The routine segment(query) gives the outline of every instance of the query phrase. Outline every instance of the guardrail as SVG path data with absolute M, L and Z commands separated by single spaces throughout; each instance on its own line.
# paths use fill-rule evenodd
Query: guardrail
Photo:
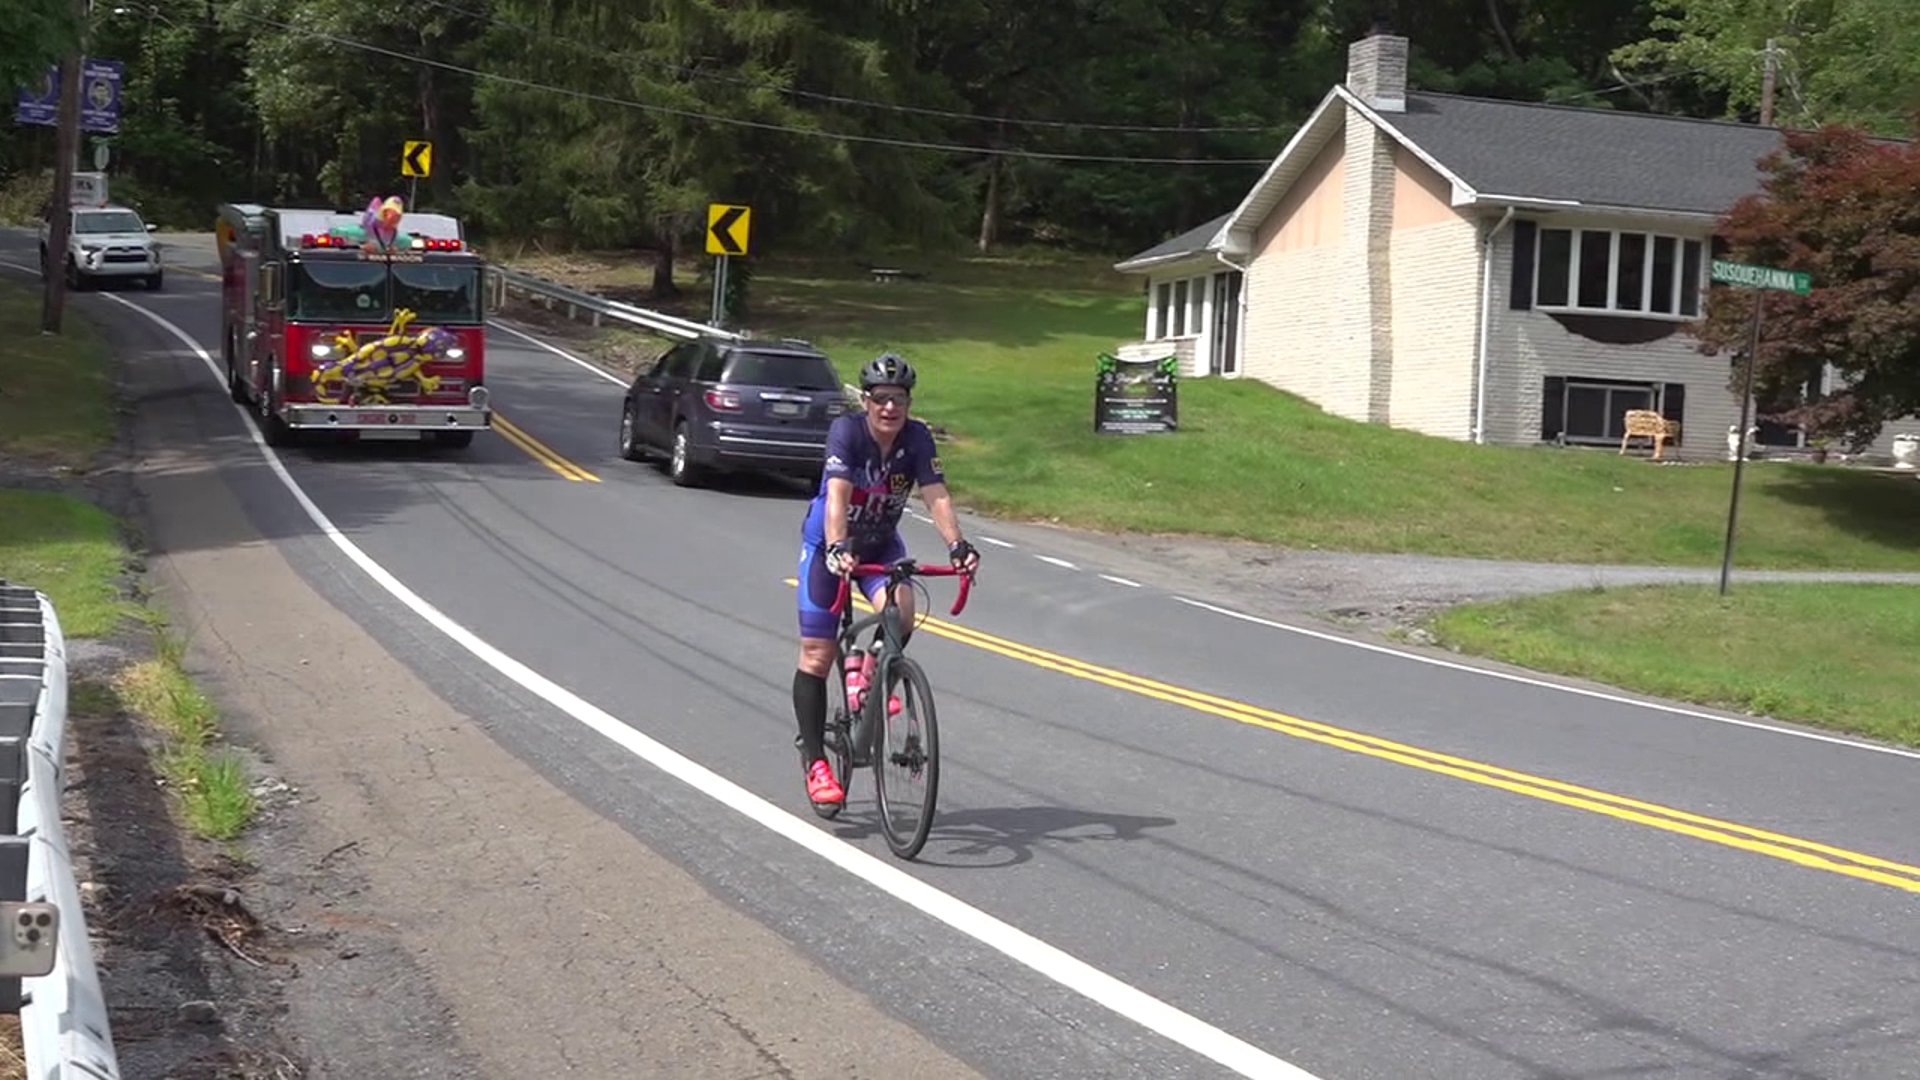
M 566 306 L 568 319 L 578 319 L 583 312 L 589 315 L 593 326 L 599 327 L 607 318 L 680 339 L 711 337 L 737 341 L 751 339 L 749 334 L 728 330 L 635 306 L 566 286 L 552 280 L 489 263 L 486 270 L 494 308 L 501 307 L 511 292 L 543 300 L 550 309 L 557 305 Z M 857 387 L 843 382 L 842 390 L 856 406 L 862 397 Z
M 625 303 L 572 288 L 551 280 L 493 264 L 487 266 L 488 286 L 492 292 L 495 309 L 502 306 L 512 292 L 544 301 L 548 307 L 564 306 L 570 319 L 579 318 L 581 313 L 587 313 L 596 328 L 609 319 L 675 338 L 714 337 L 731 340 L 744 340 L 747 335 Z
M 33 957 L 34 950 L 14 936 L 21 926 L 0 926 L 0 970 L 43 970 L 44 975 L 0 976 L 0 1011 L 16 1011 L 20 1017 L 27 1080 L 118 1080 L 120 1073 L 79 890 L 62 824 L 61 798 L 68 687 L 65 640 L 57 614 L 44 593 L 0 580 L 0 788 L 0 814 L 8 828 L 0 840 L 0 898 L 9 913 L 20 913 L 20 902 L 50 904 L 58 911 L 50 963 Z

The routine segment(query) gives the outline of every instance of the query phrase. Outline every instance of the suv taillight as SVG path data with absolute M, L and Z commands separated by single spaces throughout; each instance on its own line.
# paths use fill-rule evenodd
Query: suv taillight
M 732 391 L 716 389 L 710 389 L 704 392 L 704 399 L 707 405 L 716 411 L 725 412 L 737 412 L 741 410 L 741 403 L 738 395 Z

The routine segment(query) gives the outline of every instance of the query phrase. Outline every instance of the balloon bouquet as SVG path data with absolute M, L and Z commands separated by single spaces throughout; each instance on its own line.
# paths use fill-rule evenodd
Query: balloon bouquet
M 394 382 L 413 380 L 422 393 L 432 393 L 439 380 L 425 373 L 425 366 L 440 359 L 458 342 L 452 333 L 435 326 L 407 333 L 415 312 L 404 308 L 395 312 L 386 335 L 354 348 L 353 334 L 343 331 L 334 338 L 335 357 L 315 363 L 312 381 L 316 397 L 328 403 L 386 404 Z M 376 197 L 367 206 L 358 225 L 335 226 L 330 232 L 370 253 L 411 248 L 412 238 L 399 230 L 404 203 L 395 195 L 382 200 Z

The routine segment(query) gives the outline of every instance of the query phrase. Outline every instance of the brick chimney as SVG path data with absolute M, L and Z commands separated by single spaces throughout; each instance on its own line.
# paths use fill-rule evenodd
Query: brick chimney
M 1377 20 L 1368 36 L 1352 44 L 1349 49 L 1349 65 L 1345 86 L 1369 107 L 1380 112 L 1404 112 L 1406 108 L 1407 72 L 1409 49 L 1409 39 L 1392 33 L 1385 20 Z

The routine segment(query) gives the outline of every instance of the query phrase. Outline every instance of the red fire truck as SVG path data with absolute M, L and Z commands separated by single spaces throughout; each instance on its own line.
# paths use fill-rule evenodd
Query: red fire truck
M 465 447 L 493 421 L 485 381 L 484 262 L 466 243 L 459 219 L 434 213 L 403 213 L 398 223 L 398 241 L 392 247 L 358 242 L 361 214 L 327 210 L 228 204 L 220 206 L 215 228 L 223 276 L 223 354 L 231 400 L 251 407 L 269 444 L 286 445 L 297 433 L 316 429 L 346 433 L 346 438 L 429 439 L 444 446 Z M 360 378 L 377 361 L 388 369 Z

